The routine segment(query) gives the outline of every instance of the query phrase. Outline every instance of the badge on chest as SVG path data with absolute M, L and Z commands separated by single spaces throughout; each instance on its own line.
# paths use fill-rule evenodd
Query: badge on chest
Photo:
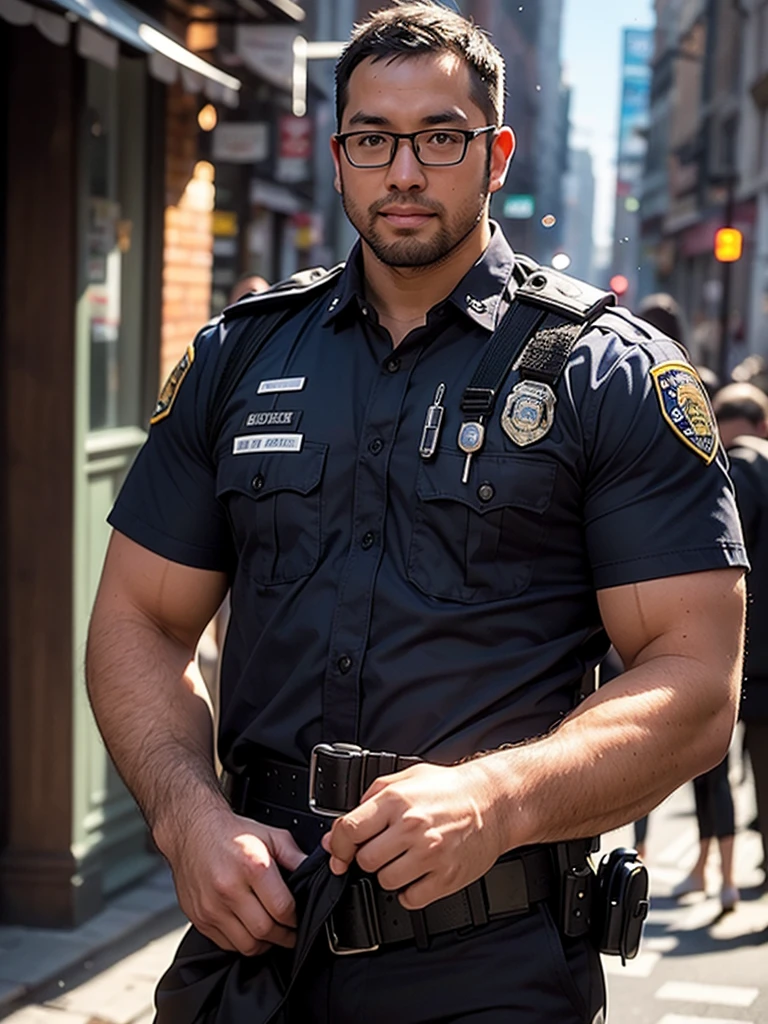
M 548 434 L 554 421 L 556 397 L 551 387 L 547 384 L 527 380 L 517 383 L 508 396 L 501 417 L 501 425 L 505 433 L 517 445 L 523 448 L 540 440 Z

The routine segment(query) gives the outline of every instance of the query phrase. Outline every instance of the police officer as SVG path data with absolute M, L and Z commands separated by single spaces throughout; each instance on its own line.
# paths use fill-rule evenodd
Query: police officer
M 605 310 L 606 296 L 516 256 L 489 217 L 489 196 L 502 187 L 516 145 L 513 131 L 502 125 L 503 62 L 485 35 L 453 11 L 431 3 L 405 3 L 377 13 L 356 30 L 337 67 L 338 133 L 331 140 L 338 192 L 360 239 L 343 269 L 244 300 L 198 336 L 162 391 L 149 436 L 111 514 L 112 537 L 90 627 L 87 673 L 92 703 L 107 744 L 174 872 L 180 903 L 194 925 L 158 994 L 159 1021 L 466 1022 L 600 1022 L 605 993 L 594 941 L 580 924 L 587 838 L 641 816 L 683 782 L 721 760 L 731 736 L 739 683 L 745 557 L 731 487 L 702 385 L 678 346 L 624 312 Z M 190 664 L 197 638 L 230 587 L 232 616 L 223 657 L 218 753 L 225 770 L 226 800 L 213 769 L 211 718 L 204 689 Z M 584 674 L 605 655 L 610 637 L 628 669 L 618 680 L 578 702 Z M 301 974 L 278 1008 L 261 964 Z

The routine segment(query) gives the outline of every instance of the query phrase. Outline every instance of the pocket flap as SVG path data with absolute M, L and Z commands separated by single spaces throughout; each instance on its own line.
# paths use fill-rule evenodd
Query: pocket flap
M 547 511 L 551 500 L 557 469 L 556 463 L 520 454 L 479 455 L 473 459 L 470 482 L 462 485 L 465 456 L 459 453 L 440 451 L 435 461 L 421 463 L 416 485 L 419 498 L 424 501 L 437 501 L 442 500 L 459 502 L 482 514 L 505 507 L 514 507 L 541 514 Z
M 229 491 L 239 492 L 258 500 L 279 491 L 291 491 L 303 495 L 308 494 L 318 486 L 322 478 L 328 445 L 305 441 L 301 452 L 284 452 L 225 455 L 219 464 L 217 471 L 217 497 Z

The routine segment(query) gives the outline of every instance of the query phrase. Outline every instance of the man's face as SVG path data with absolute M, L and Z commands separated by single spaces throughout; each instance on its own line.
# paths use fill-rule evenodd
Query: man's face
M 381 168 L 354 168 L 333 139 L 332 148 L 336 169 L 335 184 L 350 222 L 380 261 L 394 267 L 421 267 L 441 261 L 466 239 L 487 215 L 489 193 L 498 190 L 503 183 L 514 148 L 514 136 L 508 127 L 471 140 L 462 164 L 443 167 L 425 167 L 419 163 L 409 142 L 401 139 L 392 165 Z M 447 53 L 394 60 L 364 61 L 352 72 L 340 132 L 368 131 L 412 132 L 430 128 L 472 129 L 485 126 L 489 121 L 471 98 L 469 66 L 457 56 Z

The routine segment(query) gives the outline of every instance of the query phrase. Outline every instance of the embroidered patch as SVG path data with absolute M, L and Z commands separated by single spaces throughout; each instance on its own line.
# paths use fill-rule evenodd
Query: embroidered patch
M 233 455 L 259 452 L 297 452 L 301 450 L 303 442 L 303 434 L 259 434 L 235 437 L 233 444 Z
M 177 393 L 194 360 L 195 353 L 194 345 L 190 344 L 180 360 L 171 372 L 160 392 L 154 409 L 150 419 L 150 426 L 155 424 L 169 415 Z
M 709 464 L 715 459 L 718 446 L 718 435 L 715 418 L 704 386 L 693 368 L 681 363 L 669 362 L 650 368 L 659 400 L 663 416 L 678 437 Z
M 249 412 L 244 419 L 242 426 L 249 429 L 256 428 L 281 426 L 297 428 L 303 413 L 299 410 L 271 410 L 269 411 Z

